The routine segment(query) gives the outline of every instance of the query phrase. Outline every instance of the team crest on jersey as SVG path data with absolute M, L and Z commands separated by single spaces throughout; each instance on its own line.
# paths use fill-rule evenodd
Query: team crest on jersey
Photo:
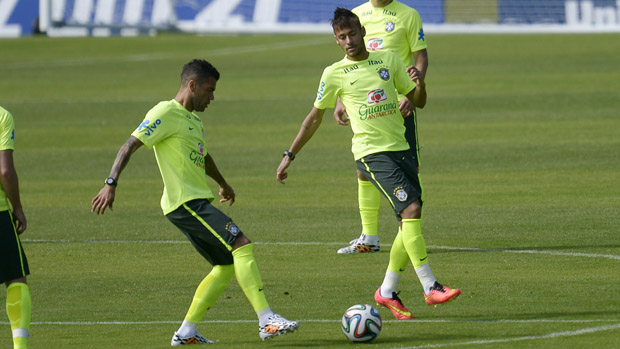
M 379 74 L 382 80 L 387 81 L 391 78 L 390 77 L 389 70 L 386 68 L 380 68 L 378 71 Z
M 381 102 L 382 101 L 387 100 L 387 96 L 385 93 L 384 89 L 376 89 L 369 92 L 368 93 L 368 104 L 376 104 Z
M 234 236 L 238 236 L 237 235 L 240 231 L 240 230 L 236 225 L 236 224 L 231 221 L 232 222 L 227 223 L 226 228 L 226 230 Z
M 407 200 L 408 195 L 407 194 L 404 190 L 403 187 L 398 187 L 394 189 L 394 195 L 399 201 L 403 202 L 406 200 Z
M 372 38 L 368 40 L 367 45 L 367 49 L 370 51 L 380 50 L 384 49 L 384 42 L 382 38 Z
M 394 31 L 395 27 L 395 23 L 393 21 L 389 21 L 387 22 L 386 23 L 385 30 L 386 32 L 390 32 Z
M 198 151 L 201 156 L 202 156 L 206 155 L 204 153 L 204 148 L 203 144 L 199 142 L 198 145 Z

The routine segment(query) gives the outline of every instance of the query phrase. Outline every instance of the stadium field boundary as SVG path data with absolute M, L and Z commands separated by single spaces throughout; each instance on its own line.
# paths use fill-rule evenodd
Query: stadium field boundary
M 495 252 L 525 254 L 536 254 L 551 255 L 575 257 L 598 258 L 616 260 L 620 260 L 620 255 L 576 252 L 565 252 L 549 250 L 519 249 L 484 248 L 468 247 L 449 246 L 433 245 L 427 245 L 428 249 L 435 250 L 465 251 L 474 252 Z M 61 239 L 57 240 L 49 239 L 22 239 L 23 242 L 32 243 L 142 243 L 165 244 L 189 244 L 189 241 L 181 240 L 103 240 L 95 239 L 77 240 Z M 328 245 L 333 246 L 346 244 L 346 242 L 259 242 L 253 242 L 257 245 L 278 245 L 301 246 L 307 245 L 311 246 L 320 245 Z M 381 244 L 382 247 L 390 247 L 392 244 Z

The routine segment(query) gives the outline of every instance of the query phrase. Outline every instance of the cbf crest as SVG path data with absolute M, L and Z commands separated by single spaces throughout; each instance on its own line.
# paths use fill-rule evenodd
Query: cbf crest
M 388 69 L 386 68 L 380 68 L 378 71 L 379 74 L 382 80 L 387 81 L 390 79 L 390 74 Z
M 240 231 L 240 230 L 236 225 L 235 223 L 231 221 L 232 222 L 227 223 L 226 228 L 226 230 L 234 236 L 237 236 Z
M 394 21 L 390 21 L 392 20 L 388 21 L 387 21 L 385 25 L 385 31 L 389 33 L 394 31 L 395 27 L 395 25 Z
M 402 202 L 406 201 L 408 196 L 403 187 L 398 186 L 400 187 L 395 188 L 394 191 L 394 195 L 398 200 Z

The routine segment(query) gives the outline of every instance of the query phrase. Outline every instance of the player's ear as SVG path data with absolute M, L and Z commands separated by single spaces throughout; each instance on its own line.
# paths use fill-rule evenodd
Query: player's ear
M 366 33 L 365 27 L 363 26 L 362 25 L 361 30 L 362 37 L 365 37 Z
M 192 79 L 188 82 L 188 86 L 189 90 L 193 93 L 195 91 L 196 87 L 196 81 Z

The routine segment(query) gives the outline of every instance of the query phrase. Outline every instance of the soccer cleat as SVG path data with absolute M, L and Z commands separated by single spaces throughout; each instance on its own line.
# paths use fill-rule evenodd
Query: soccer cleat
M 338 249 L 337 253 L 340 254 L 366 253 L 380 252 L 380 248 L 379 244 L 367 244 L 361 241 L 361 239 L 355 239 L 350 242 L 350 245 L 342 248 Z
M 262 326 L 259 326 L 259 333 L 260 337 L 263 341 L 279 335 L 284 334 L 295 331 L 300 325 L 298 321 L 290 321 L 279 315 L 274 313 L 268 319 L 266 324 Z
M 381 288 L 379 287 L 376 292 L 374 298 L 377 304 L 385 307 L 389 309 L 397 319 L 401 320 L 412 319 L 413 317 L 411 312 L 404 306 L 402 302 L 399 298 L 396 292 L 392 292 L 392 298 L 382 297 L 381 292 L 380 293 Z
M 440 284 L 436 281 L 432 287 L 428 294 L 425 294 L 425 302 L 429 305 L 436 305 L 448 302 L 458 297 L 461 293 L 461 289 L 451 289 Z
M 195 344 L 212 344 L 215 343 L 211 340 L 207 339 L 198 332 L 196 332 L 193 336 L 189 337 L 181 337 L 175 332 L 172 339 L 171 344 L 171 346 L 177 346 Z

